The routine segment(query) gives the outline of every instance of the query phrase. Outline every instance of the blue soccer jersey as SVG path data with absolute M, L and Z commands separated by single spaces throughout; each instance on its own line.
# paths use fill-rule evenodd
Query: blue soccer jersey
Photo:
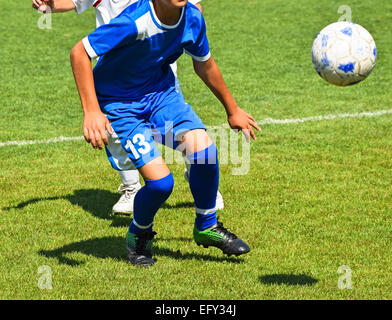
M 206 32 L 205 22 L 201 13 L 195 6 L 189 3 L 182 9 L 180 19 L 176 25 L 169 26 L 160 22 L 156 14 L 151 0 L 140 0 L 127 8 L 117 17 L 111 20 L 109 24 L 100 27 L 82 40 L 87 53 L 92 58 L 101 57 L 94 69 L 94 78 L 97 95 L 100 102 L 109 101 L 117 101 L 135 100 L 147 94 L 164 90 L 175 85 L 175 77 L 169 65 L 176 61 L 184 51 L 198 61 L 206 61 L 211 57 Z

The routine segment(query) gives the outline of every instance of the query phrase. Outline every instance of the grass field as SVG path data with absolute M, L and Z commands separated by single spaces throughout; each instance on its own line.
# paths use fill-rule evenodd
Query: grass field
M 392 115 L 264 125 L 257 141 L 251 144 L 251 171 L 245 176 L 231 176 L 232 165 L 222 165 L 220 190 L 224 197 L 226 209 L 219 214 L 226 225 L 250 244 L 252 251 L 242 258 L 225 258 L 218 249 L 197 247 L 192 239 L 194 212 L 191 195 L 183 178 L 183 165 L 170 165 L 176 181 L 174 192 L 156 218 L 155 267 L 147 269 L 132 267 L 125 259 L 125 234 L 131 219 L 110 216 L 111 207 L 120 196 L 115 192 L 121 180 L 110 167 L 104 152 L 95 151 L 82 140 L 68 142 L 0 146 L 0 299 L 392 299 L 392 293 L 392 182 Z M 308 1 L 258 0 L 237 1 L 233 0 L 217 1 L 203 0 L 212 53 L 239 104 L 259 121 L 266 118 L 285 119 L 392 109 L 392 47 L 392 2 L 385 0 L 374 1 L 354 0 L 344 3 L 333 0 Z M 0 47 L 0 142 L 49 139 L 61 136 L 81 137 L 82 113 L 69 62 L 69 52 L 75 43 L 94 29 L 95 19 L 92 9 L 79 17 L 72 12 L 53 16 L 51 30 L 37 29 L 38 14 L 30 8 L 30 1 L 8 2 L 1 0 L 1 8 L 7 13 L 0 21 L 1 42 Z M 351 5 L 354 21 L 368 29 L 375 39 L 379 52 L 377 68 L 365 82 L 353 87 L 340 88 L 324 83 L 313 70 L 309 51 L 315 35 L 328 24 L 338 20 L 338 7 L 343 4 Z M 180 79 L 184 95 L 207 125 L 225 124 L 224 110 L 193 72 L 190 57 L 182 57 L 179 62 Z M 38 289 L 38 267 L 51 266 L 53 290 Z M 352 290 L 338 290 L 339 267 L 345 265 L 352 269 Z

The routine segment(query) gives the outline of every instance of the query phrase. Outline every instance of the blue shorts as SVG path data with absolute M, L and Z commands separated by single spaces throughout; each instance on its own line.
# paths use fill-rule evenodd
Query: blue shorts
M 174 86 L 166 90 L 155 93 L 151 93 L 144 96 L 136 101 L 126 101 L 106 102 L 101 104 L 101 109 L 109 120 L 114 131 L 113 135 L 109 136 L 109 143 L 106 147 L 106 151 L 110 162 L 114 169 L 121 171 L 128 170 L 141 167 L 161 155 L 155 143 L 158 142 L 174 149 L 178 148 L 178 141 L 182 141 L 180 136 L 191 130 L 198 129 L 202 129 L 206 130 L 205 126 L 193 110 L 190 105 L 186 103 L 181 93 L 176 90 Z

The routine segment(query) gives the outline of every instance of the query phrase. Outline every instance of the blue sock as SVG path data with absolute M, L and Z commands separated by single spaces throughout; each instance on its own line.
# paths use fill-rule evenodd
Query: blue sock
M 152 231 L 154 216 L 164 202 L 167 200 L 171 193 L 174 185 L 174 181 L 171 173 L 164 178 L 157 180 L 151 180 L 145 179 L 145 186 L 139 190 L 135 197 L 133 219 L 128 231 L 136 234 L 147 231 Z
M 198 230 L 204 230 L 212 226 L 217 223 L 216 212 L 216 199 L 219 183 L 219 168 L 216 145 L 212 144 L 207 148 L 203 150 L 186 156 L 190 163 L 189 183 L 192 194 L 193 195 L 196 208 L 196 214 L 195 225 Z

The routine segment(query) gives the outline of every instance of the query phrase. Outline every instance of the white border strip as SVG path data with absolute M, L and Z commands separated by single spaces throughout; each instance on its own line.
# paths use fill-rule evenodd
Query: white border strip
M 256 123 L 260 126 L 272 124 L 296 124 L 300 123 L 340 119 L 349 118 L 374 117 L 386 115 L 392 115 L 392 109 L 387 110 L 382 110 L 370 112 L 347 113 L 324 115 L 326 116 L 317 116 L 301 118 L 293 119 L 277 119 L 267 118 Z M 60 137 L 43 140 L 36 140 L 14 141 L 0 142 L 0 147 L 13 146 L 19 146 L 39 144 L 48 144 L 64 142 L 73 141 L 80 141 L 84 139 L 84 137 L 66 137 L 60 136 Z M 214 129 L 225 128 L 229 126 L 227 124 L 223 124 L 219 126 L 208 126 L 209 129 Z

